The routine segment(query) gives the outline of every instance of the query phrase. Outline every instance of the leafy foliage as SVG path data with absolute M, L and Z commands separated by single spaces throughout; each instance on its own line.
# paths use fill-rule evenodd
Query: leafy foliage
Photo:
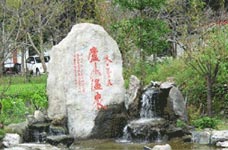
M 119 25 L 116 27 L 121 27 L 126 29 L 128 29 L 124 31 L 132 31 L 130 33 L 126 32 L 125 35 L 127 34 L 131 36 L 133 41 L 140 50 L 141 51 L 143 51 L 144 55 L 149 54 L 149 55 L 163 51 L 167 46 L 166 39 L 161 37 L 165 37 L 169 31 L 167 24 L 162 20 L 158 18 L 152 17 L 154 16 L 149 14 L 155 13 L 165 4 L 165 0 L 133 0 L 135 1 L 129 0 L 124 1 L 120 0 L 116 0 L 115 2 L 124 8 L 132 10 L 132 12 L 135 8 L 138 12 L 137 11 L 138 16 L 133 17 L 125 21 L 121 22 L 124 23 Z M 147 13 L 146 11 L 147 7 L 149 9 Z M 121 32 L 120 35 L 121 37 Z
M 153 10 L 154 10 L 157 11 L 155 10 L 159 11 L 162 5 L 164 5 L 166 1 L 164 0 L 123 0 L 125 1 L 121 0 L 115 0 L 114 2 L 125 8 L 127 8 L 131 10 L 138 9 L 138 10 L 142 10 L 148 7 L 153 8 Z
M 178 119 L 176 123 L 177 128 L 178 127 L 185 128 L 187 125 L 185 122 L 179 119 Z
M 176 84 L 182 92 L 185 98 L 186 96 L 187 100 L 190 123 L 192 119 L 193 120 L 198 119 L 198 116 L 205 113 L 207 109 L 206 96 L 206 83 L 202 76 L 198 74 L 195 70 L 188 66 L 185 62 L 186 60 L 182 58 L 178 58 L 180 59 L 169 59 L 160 63 L 157 63 L 151 66 L 150 72 L 149 75 L 143 78 L 147 80 L 146 83 L 149 83 L 150 80 L 161 81 L 166 81 L 168 76 L 169 77 L 174 77 L 174 78 Z M 219 73 L 218 73 L 216 82 L 214 84 L 213 93 L 213 97 L 212 106 L 214 114 L 219 114 L 222 110 L 227 109 L 226 105 L 228 101 L 227 90 L 228 92 L 227 81 L 228 75 L 227 73 L 228 69 L 227 65 L 227 61 L 221 61 L 220 63 L 221 65 Z M 200 55 L 204 55 L 206 54 L 202 54 Z M 224 66 L 226 67 L 221 67 Z
M 36 109 L 42 110 L 46 109 L 48 104 L 46 93 L 46 88 L 45 83 L 40 82 L 42 83 L 37 84 L 36 82 L 39 81 L 47 81 L 43 79 L 45 77 L 39 77 L 42 79 L 37 79 L 32 83 L 20 83 L 21 79 L 21 78 L 18 77 L 11 82 L 16 83 L 18 83 L 10 86 L 8 90 L 1 97 L 0 101 L 2 105 L 2 107 L 0 115 L 0 122 L 5 123 L 3 124 L 15 123 L 19 122 L 24 121 L 26 113 L 27 114 L 32 114 Z M 3 88 L 1 85 L 0 89 Z
M 213 97 L 212 93 L 213 87 L 217 79 L 219 73 L 222 68 L 221 69 L 221 64 L 223 64 L 227 61 L 228 57 L 228 52 L 227 48 L 228 44 L 227 40 L 228 36 L 227 35 L 228 27 L 216 27 L 218 26 L 211 28 L 211 31 L 207 29 L 201 38 L 201 42 L 196 46 L 195 47 L 193 52 L 188 53 L 188 58 L 187 56 L 186 62 L 192 69 L 196 71 L 199 76 L 204 80 L 206 80 L 206 84 L 207 90 L 206 89 L 207 95 L 207 115 L 210 116 L 212 115 L 212 101 Z
M 24 121 L 25 117 L 25 114 L 29 112 L 28 107 L 26 107 L 26 106 L 23 99 L 15 98 L 16 99 L 7 98 L 6 99 L 2 99 L 1 101 L 3 108 L 2 106 L 2 111 L 0 115 L 1 116 L 0 121 L 1 122 L 5 123 L 3 124 L 8 124 L 12 122 L 17 122 Z
M 215 118 L 205 117 L 201 117 L 203 118 L 200 118 L 196 120 L 193 121 L 193 125 L 196 127 L 201 129 L 208 128 L 216 129 L 219 122 L 219 120 Z
M 126 10 L 130 10 L 131 12 L 137 14 L 124 19 L 118 23 L 113 26 L 114 31 L 120 31 L 117 34 L 117 41 L 120 45 L 120 47 L 124 60 L 124 64 L 126 68 L 127 72 L 136 72 L 140 71 L 139 77 L 141 79 L 148 75 L 146 71 L 143 67 L 148 65 L 145 62 L 146 56 L 163 52 L 167 47 L 167 42 L 165 37 L 169 31 L 167 24 L 157 16 L 159 11 L 166 1 L 164 0 L 124 0 L 126 1 L 119 0 L 115 0 L 114 3 L 117 4 Z M 139 71 L 137 68 L 132 68 L 132 66 L 138 66 L 136 65 L 141 65 Z M 128 42 L 122 40 L 124 39 Z M 131 55 L 128 54 L 131 53 Z M 142 83 L 143 85 L 143 80 Z

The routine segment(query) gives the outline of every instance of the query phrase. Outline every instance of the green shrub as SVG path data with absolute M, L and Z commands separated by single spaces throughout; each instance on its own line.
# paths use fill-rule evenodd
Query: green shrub
M 29 109 L 24 102 L 24 100 L 23 99 L 15 98 L 16 99 L 9 98 L 5 98 L 7 99 L 2 99 L 1 101 L 3 108 L 2 106 L 2 111 L 0 115 L 0 122 L 3 122 L 4 124 L 17 123 L 25 120 L 25 114 L 28 113 Z
M 135 62 L 134 67 L 124 68 L 124 72 L 125 86 L 127 88 L 129 84 L 129 79 L 131 75 L 134 75 L 143 81 L 144 84 L 149 84 L 151 80 L 154 80 L 151 77 L 151 73 L 155 71 L 156 67 L 153 65 L 149 63 L 143 62 L 142 62 L 138 61 L 140 62 Z M 143 68 L 143 69 L 140 68 L 144 67 Z
M 35 110 L 40 109 L 42 110 L 47 108 L 48 104 L 46 93 L 46 83 L 45 76 L 32 79 L 35 82 L 24 83 L 22 79 L 24 78 L 18 76 L 13 79 L 15 84 L 11 84 L 7 90 L 3 95 L 0 95 L 0 101 L 2 104 L 2 109 L 0 115 L 0 122 L 4 123 L 5 124 L 16 123 L 21 122 L 25 120 L 25 115 L 29 113 L 30 114 L 32 114 Z M 0 91 L 4 90 L 5 86 L 1 85 L 0 86 Z M 7 82 L 9 81 L 7 81 L 9 77 L 5 77 Z
M 176 126 L 182 128 L 186 127 L 187 125 L 185 122 L 179 119 L 178 119 L 176 123 Z
M 0 140 L 2 140 L 3 139 L 5 135 L 5 131 L 1 129 L 0 130 Z
M 205 117 L 201 117 L 203 118 L 200 118 L 196 120 L 195 119 L 192 123 L 195 127 L 200 129 L 209 128 L 216 129 L 218 124 L 219 124 L 219 120 L 215 118 Z
M 43 87 L 38 87 L 36 91 L 31 95 L 31 99 L 32 103 L 36 110 L 41 109 L 46 109 L 48 105 L 48 102 L 46 93 L 46 89 Z

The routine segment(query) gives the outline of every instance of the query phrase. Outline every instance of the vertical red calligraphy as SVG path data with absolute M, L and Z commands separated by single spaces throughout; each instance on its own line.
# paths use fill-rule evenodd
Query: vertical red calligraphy
M 106 75 L 107 77 L 106 86 L 112 86 L 113 84 L 111 81 L 111 74 L 110 63 L 112 63 L 112 61 L 107 54 L 104 58 L 106 65 Z
M 100 93 L 98 92 L 97 91 L 94 97 L 94 98 L 96 105 L 97 110 L 103 109 L 107 109 L 107 106 L 105 106 L 101 103 L 102 97 Z
M 85 83 L 83 71 L 83 55 L 78 53 L 75 53 L 73 57 L 75 58 L 73 58 L 74 68 L 74 76 L 75 84 L 77 88 L 78 92 L 83 93 L 85 93 Z
M 98 110 L 103 109 L 107 109 L 107 107 L 102 104 L 102 94 L 99 92 L 103 90 L 101 82 L 101 78 L 102 76 L 101 72 L 98 67 L 98 65 L 100 61 L 98 53 L 99 52 L 97 48 L 93 46 L 94 47 L 90 48 L 88 57 L 89 63 L 92 65 L 92 69 L 90 74 L 91 86 L 91 90 L 95 92 L 94 98 L 94 102 L 96 106 L 97 111 Z

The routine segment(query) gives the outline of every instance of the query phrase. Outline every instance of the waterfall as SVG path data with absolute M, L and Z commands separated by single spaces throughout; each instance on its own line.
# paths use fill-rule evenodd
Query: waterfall
M 142 104 L 141 106 L 140 117 L 143 118 L 152 118 L 157 117 L 156 102 L 158 99 L 159 90 L 155 89 L 157 88 L 150 87 L 152 88 L 148 88 L 142 95 L 141 104 Z
M 157 142 L 161 142 L 163 138 L 163 134 L 160 128 L 166 123 L 165 119 L 161 118 L 160 114 L 161 108 L 160 104 L 162 99 L 160 99 L 160 90 L 156 84 L 153 83 L 149 86 L 148 86 L 142 94 L 140 102 L 140 109 L 139 114 L 140 112 L 140 118 L 130 121 L 125 127 L 123 131 L 123 136 L 120 142 L 129 142 L 133 141 L 138 142 L 152 141 Z

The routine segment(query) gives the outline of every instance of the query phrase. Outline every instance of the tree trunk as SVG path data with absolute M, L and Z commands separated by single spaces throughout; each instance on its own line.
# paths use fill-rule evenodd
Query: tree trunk
M 206 78 L 207 82 L 207 114 L 210 118 L 212 115 L 212 79 L 210 75 L 209 74 Z
M 0 59 L 0 78 L 3 74 L 4 70 L 4 52 L 0 52 L 0 56 L 1 54 Z
M 24 76 L 26 71 L 25 68 L 26 68 L 25 65 L 25 51 L 23 48 L 21 51 L 21 72 L 22 76 Z
M 3 61 L 0 60 L 0 77 L 3 75 L 4 65 Z
M 47 68 L 44 57 L 44 53 L 42 51 L 39 56 L 41 60 L 42 66 L 44 70 L 44 74 L 45 73 L 47 72 Z
M 47 67 L 45 63 L 44 57 L 43 44 L 44 43 L 43 38 L 42 23 L 41 13 L 40 15 L 39 13 L 39 30 L 38 28 L 39 34 L 39 49 L 40 49 L 39 53 L 40 51 L 39 55 L 42 65 L 44 72 L 45 74 L 47 71 Z

